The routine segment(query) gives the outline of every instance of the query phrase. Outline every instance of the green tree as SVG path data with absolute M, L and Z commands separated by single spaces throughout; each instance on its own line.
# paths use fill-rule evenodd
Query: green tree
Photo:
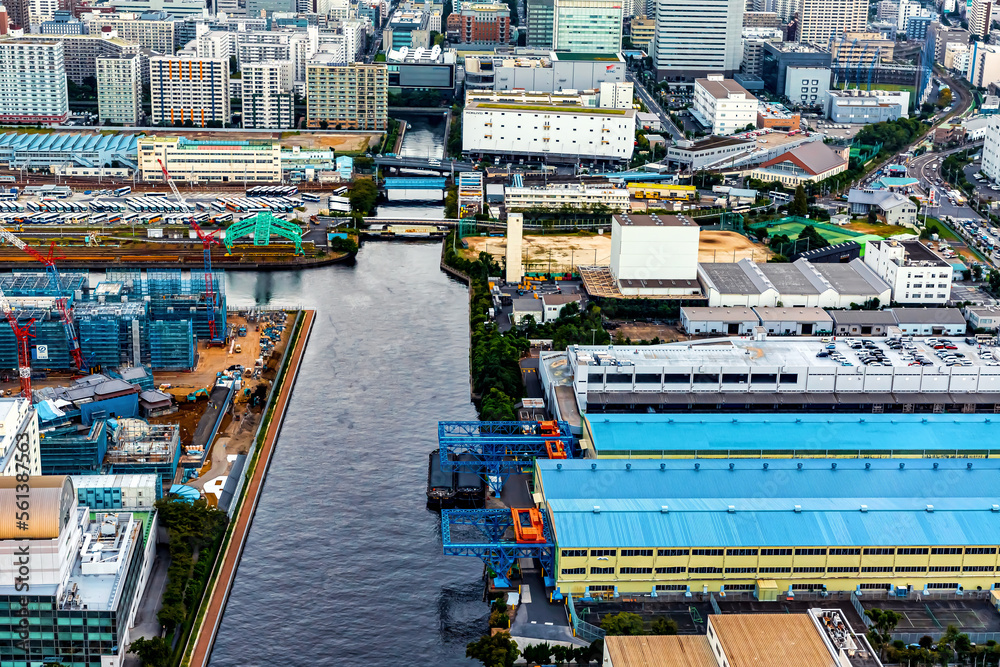
M 374 209 L 377 201 L 378 191 L 376 184 L 371 179 L 359 179 L 353 183 L 348 197 L 351 205 L 352 211 L 356 211 L 366 215 L 370 214 Z
M 797 237 L 799 240 L 806 239 L 809 241 L 808 246 L 809 249 L 813 249 L 826 247 L 830 245 L 828 241 L 819 233 L 813 225 L 806 225 Z
M 674 635 L 678 634 L 679 627 L 677 623 L 674 619 L 667 617 L 660 617 L 653 621 L 651 629 L 651 634 L 658 635 Z
M 169 648 L 162 638 L 158 637 L 147 639 L 142 637 L 135 640 L 129 645 L 128 652 L 135 654 L 139 659 L 142 667 L 167 667 L 169 661 L 170 653 Z
M 867 636 L 874 649 L 879 651 L 880 657 L 884 657 L 885 650 L 891 641 L 891 634 L 899 622 L 902 618 L 901 614 L 892 610 L 885 610 L 878 608 L 873 608 L 865 611 L 865 615 L 873 622 Z
M 512 421 L 515 419 L 514 406 L 514 402 L 512 398 L 495 387 L 490 389 L 488 394 L 483 398 L 482 405 L 480 412 L 480 419 L 486 421 Z
M 520 655 L 520 651 L 508 632 L 502 632 L 491 636 L 485 635 L 467 645 L 466 657 L 480 661 L 486 667 L 511 667 Z
M 526 646 L 523 652 L 523 656 L 529 667 L 537 665 L 547 664 L 552 653 L 552 647 L 547 643 L 541 643 L 543 644 L 531 645 Z
M 645 634 L 642 618 L 638 615 L 627 612 L 621 612 L 615 615 L 606 615 L 601 620 L 601 628 L 605 630 L 606 634 L 614 636 L 619 635 L 640 635 Z
M 800 184 L 796 188 L 793 200 L 789 207 L 789 215 L 804 216 L 808 213 L 808 201 L 804 186 Z
M 952 94 L 950 89 L 945 89 L 939 92 L 937 103 L 941 108 L 946 107 L 950 105 L 952 101 Z

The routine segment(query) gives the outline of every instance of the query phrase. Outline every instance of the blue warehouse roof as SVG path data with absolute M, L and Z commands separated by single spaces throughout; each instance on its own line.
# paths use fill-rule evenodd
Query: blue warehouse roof
M 137 157 L 137 144 L 139 135 L 133 133 L 108 135 L 92 133 L 61 133 L 53 134 L 13 132 L 0 135 L 0 158 L 13 166 L 24 161 L 17 157 L 22 154 L 30 154 L 41 159 L 58 156 L 84 166 L 101 166 L 94 163 L 92 159 L 95 155 L 102 161 L 125 161 L 132 165 Z
M 697 414 L 591 415 L 587 417 L 596 453 L 625 452 L 641 455 L 645 452 L 685 452 L 700 456 L 726 456 L 728 452 L 785 453 L 803 455 L 828 452 L 832 456 L 854 452 L 862 456 L 876 452 L 941 454 L 960 452 L 968 448 L 985 453 L 1000 436 L 1000 419 L 990 416 L 971 414 L 870 414 Z M 1000 445 L 991 454 L 1000 455 Z
M 559 548 L 641 548 L 728 547 L 1000 545 L 1000 510 L 996 490 L 1000 475 L 1000 462 L 991 460 L 943 459 L 835 459 L 773 459 L 765 462 L 758 459 L 652 460 L 538 460 L 535 465 L 540 487 L 550 511 L 555 538 Z

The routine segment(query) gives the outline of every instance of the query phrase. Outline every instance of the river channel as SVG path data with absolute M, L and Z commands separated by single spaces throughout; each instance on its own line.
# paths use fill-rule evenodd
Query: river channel
M 317 318 L 211 659 L 211 667 L 283 666 L 468 666 L 464 644 L 483 633 L 487 609 L 482 602 L 481 564 L 477 560 L 442 556 L 439 514 L 424 507 L 428 454 L 436 445 L 436 423 L 442 419 L 476 419 L 468 385 L 468 333 L 466 288 L 439 271 L 439 244 L 371 242 L 361 247 L 356 264 L 296 272 L 228 274 L 227 299 L 231 305 L 269 304 L 317 309 Z M 412 118 L 403 152 L 442 148 L 444 122 Z M 400 212 L 395 204 L 381 208 L 380 215 L 441 214 L 437 206 L 417 206 Z

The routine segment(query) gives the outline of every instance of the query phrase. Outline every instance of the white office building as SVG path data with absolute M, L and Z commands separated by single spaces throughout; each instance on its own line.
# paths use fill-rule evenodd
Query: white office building
M 0 476 L 15 476 L 20 472 L 26 472 L 32 476 L 41 474 L 41 464 L 37 413 L 29 400 L 21 398 L 0 398 Z
M 982 154 L 981 171 L 994 183 L 1000 182 L 1000 116 L 995 116 L 986 124 Z
M 786 72 L 784 95 L 791 101 L 806 106 L 817 106 L 826 109 L 832 74 L 831 69 L 823 67 L 787 67 Z
M 600 82 L 599 106 L 602 108 L 621 109 L 632 109 L 634 93 L 634 84 L 630 82 Z
M 695 3 L 684 0 L 657 0 L 655 34 L 652 54 L 658 80 L 689 81 L 718 71 L 729 77 L 739 69 L 743 54 L 741 39 L 744 7 L 744 0 L 705 0 Z
M 14 39 L 0 40 L 0 124 L 60 124 L 68 120 L 69 112 L 66 75 L 63 44 L 59 41 Z
M 734 80 L 725 79 L 720 75 L 710 75 L 709 77 L 696 79 L 694 87 L 694 104 L 692 112 L 696 119 L 716 135 L 729 135 L 744 129 L 749 125 L 756 126 L 758 108 L 759 104 L 756 98 Z
M 213 58 L 155 57 L 150 59 L 150 72 L 152 115 L 151 121 L 155 124 L 182 125 L 189 121 L 196 127 L 206 127 L 209 121 L 228 123 L 230 118 L 229 59 Z
M 242 93 L 243 127 L 257 129 L 277 129 L 293 127 L 293 81 L 292 77 L 293 65 L 290 61 L 271 61 L 244 65 L 242 72 Z
M 122 58 L 96 58 L 97 77 L 98 112 L 100 123 L 110 122 L 118 125 L 133 126 L 138 124 L 142 114 L 141 98 L 142 92 L 140 65 L 138 54 Z
M 629 210 L 629 189 L 609 186 L 598 187 L 574 184 L 556 184 L 542 187 L 508 187 L 504 189 L 504 204 L 508 211 L 522 211 L 528 209 L 555 209 L 565 206 L 580 208 L 604 207 L 618 213 Z
M 918 241 L 903 241 L 886 240 L 877 242 L 867 242 L 864 262 L 892 287 L 892 302 L 904 304 L 944 305 L 949 299 L 953 272 L 952 266 Z
M 307 67 L 318 49 L 318 34 L 313 29 L 306 32 L 283 32 L 259 31 L 237 32 L 235 50 L 240 68 L 249 63 L 288 60 L 294 63 L 294 81 L 306 81 Z M 346 56 L 341 51 L 341 57 L 346 61 Z
M 636 117 L 634 109 L 605 109 L 533 104 L 501 103 L 468 101 L 464 110 L 462 126 L 463 152 L 470 156 L 489 155 L 538 158 L 566 162 L 588 161 L 601 162 L 627 162 L 633 155 Z

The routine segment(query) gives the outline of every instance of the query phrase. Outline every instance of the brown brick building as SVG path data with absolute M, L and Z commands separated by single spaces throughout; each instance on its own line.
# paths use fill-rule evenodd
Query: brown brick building
M 446 27 L 448 40 L 452 44 L 477 44 L 504 45 L 510 42 L 510 11 L 508 6 L 501 2 L 486 3 L 470 2 L 462 2 L 458 11 L 448 15 Z

